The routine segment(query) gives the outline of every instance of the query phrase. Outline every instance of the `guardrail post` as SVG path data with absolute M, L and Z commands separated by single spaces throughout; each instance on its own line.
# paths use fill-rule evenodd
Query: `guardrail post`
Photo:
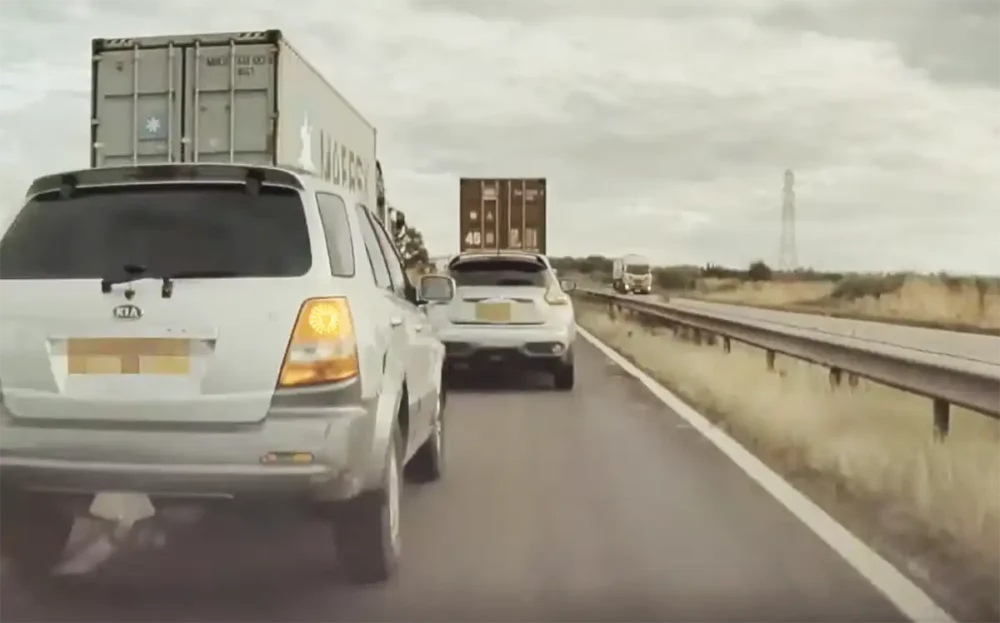
M 772 372 L 775 368 L 775 361 L 776 355 L 775 351 L 771 350 L 767 350 L 766 355 L 767 369 Z
M 716 345 L 717 339 L 716 334 L 710 333 L 706 335 L 706 341 L 707 345 L 712 346 Z
M 848 376 L 848 383 L 850 387 L 855 388 L 859 385 L 859 378 L 857 374 L 851 373 Z
M 696 345 L 700 345 L 702 340 L 702 333 L 698 328 L 694 328 L 692 337 L 693 341 Z
M 723 339 L 723 349 L 725 353 L 730 353 L 731 351 L 731 341 L 729 337 L 725 336 Z
M 935 437 L 938 441 L 943 442 L 946 438 L 950 429 L 950 405 L 946 400 L 936 399 L 933 402 L 934 429 Z

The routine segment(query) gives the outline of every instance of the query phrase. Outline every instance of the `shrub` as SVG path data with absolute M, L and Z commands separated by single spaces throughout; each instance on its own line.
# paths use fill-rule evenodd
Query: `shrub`
M 764 262 L 759 260 L 750 264 L 746 274 L 748 279 L 755 282 L 766 281 L 772 280 L 773 276 L 773 270 Z
M 879 298 L 883 295 L 896 291 L 902 286 L 906 276 L 902 274 L 889 274 L 887 275 L 861 275 L 847 277 L 838 282 L 831 294 L 831 298 L 851 301 L 867 297 Z

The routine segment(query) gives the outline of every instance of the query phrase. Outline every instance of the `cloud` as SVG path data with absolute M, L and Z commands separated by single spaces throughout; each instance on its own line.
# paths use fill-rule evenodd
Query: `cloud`
M 457 177 L 464 176 L 542 175 L 550 178 L 549 251 L 554 254 L 642 252 L 661 262 L 724 262 L 743 265 L 756 258 L 776 260 L 783 171 L 795 170 L 799 258 L 808 265 L 837 268 L 1000 271 L 1000 77 L 996 63 L 1000 33 L 993 2 L 890 2 L 746 0 L 742 2 L 417 1 L 357 0 L 339 2 L 301 1 L 293 14 L 275 2 L 211 3 L 150 2 L 60 1 L 6 0 L 0 27 L 0 135 L 3 145 L 0 196 L 13 203 L 31 177 L 50 169 L 86 166 L 90 37 L 157 33 L 248 30 L 279 26 L 314 64 L 377 125 L 390 198 L 423 231 L 433 254 L 457 248 Z
M 942 82 L 960 84 L 984 84 L 995 88 L 1000 85 L 1000 4 L 993 0 L 962 0 L 955 2 L 939 0 L 907 0 L 904 11 L 900 3 L 862 0 L 841 0 L 837 2 L 788 2 L 777 6 L 766 17 L 765 24 L 793 30 L 807 29 L 833 36 L 891 42 L 904 62 Z

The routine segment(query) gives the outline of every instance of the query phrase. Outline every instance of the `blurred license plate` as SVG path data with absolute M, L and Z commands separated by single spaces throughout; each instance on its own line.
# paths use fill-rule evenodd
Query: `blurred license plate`
M 190 342 L 186 340 L 163 338 L 109 338 L 87 339 L 72 338 L 67 341 L 68 373 L 86 375 L 101 374 L 128 375 L 186 375 L 190 373 Z
M 476 306 L 476 318 L 481 321 L 496 322 L 509 322 L 511 318 L 511 309 L 509 303 L 478 303 Z

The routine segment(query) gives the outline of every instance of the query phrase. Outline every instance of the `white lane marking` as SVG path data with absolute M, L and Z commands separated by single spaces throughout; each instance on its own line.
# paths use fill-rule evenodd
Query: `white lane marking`
M 650 392 L 702 434 L 745 473 L 760 485 L 790 512 L 801 521 L 879 591 L 907 617 L 914 622 L 956 623 L 954 619 L 921 589 L 898 570 L 737 442 L 674 394 L 582 327 L 577 325 L 578 333 L 596 347 L 608 358 L 643 384 Z

